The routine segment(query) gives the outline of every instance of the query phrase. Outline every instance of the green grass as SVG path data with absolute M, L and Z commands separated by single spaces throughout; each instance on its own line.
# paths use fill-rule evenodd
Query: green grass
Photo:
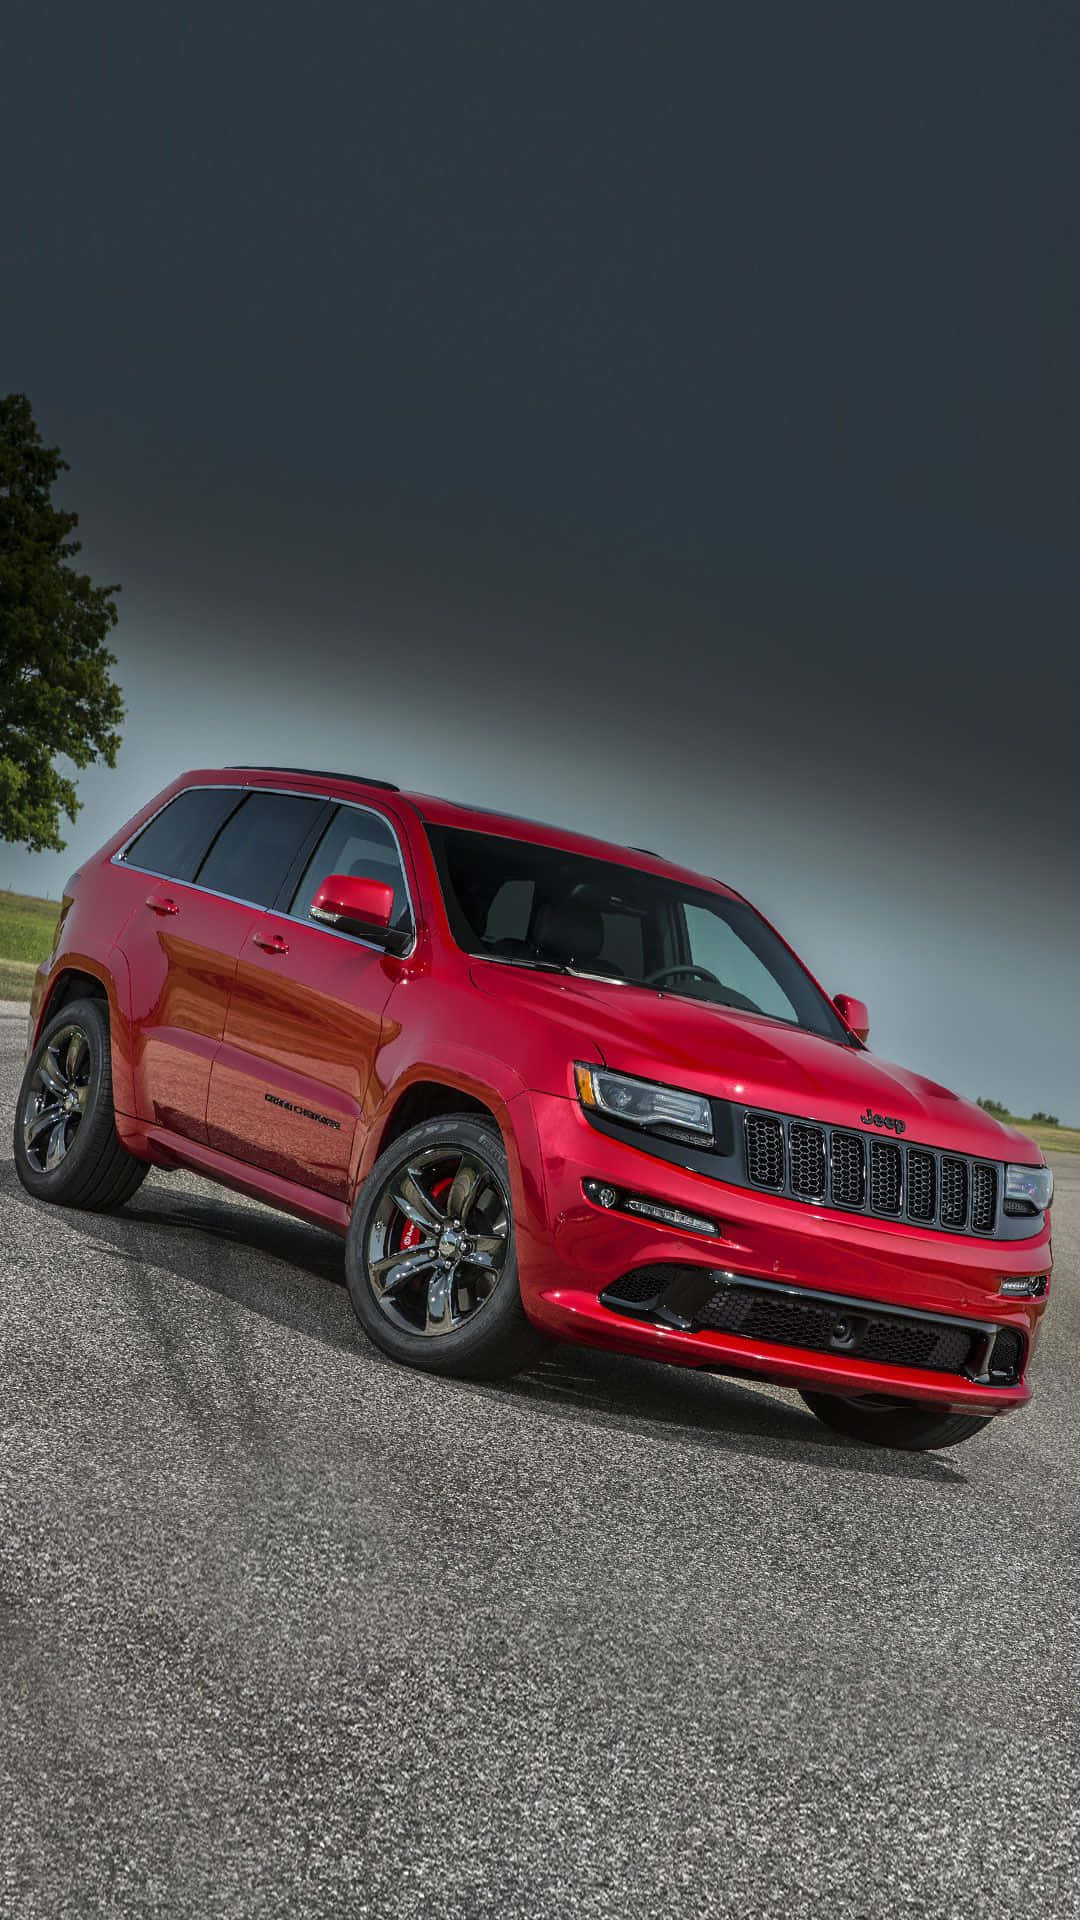
M 57 903 L 0 890 L 0 960 L 30 963 L 33 968 L 49 953 L 59 911 Z
M 1014 1126 L 1034 1140 L 1045 1151 L 1080 1152 L 1080 1129 L 1061 1126 L 1048 1126 L 1030 1119 L 1010 1114 L 996 1115 L 1006 1124 Z
M 29 1003 L 35 969 L 31 963 L 13 962 L 0 959 L 0 1000 Z
M 58 903 L 0 890 L 0 999 L 29 1002 L 35 967 L 50 951 L 58 914 Z

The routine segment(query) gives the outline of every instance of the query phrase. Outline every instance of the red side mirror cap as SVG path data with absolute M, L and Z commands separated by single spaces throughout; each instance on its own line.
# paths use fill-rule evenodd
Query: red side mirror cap
M 394 904 L 394 890 L 388 883 L 364 877 L 330 874 L 319 885 L 309 910 L 309 917 L 322 924 L 388 946 L 397 943 L 390 925 Z
M 834 996 L 834 1004 L 845 1024 L 858 1040 L 868 1042 L 870 1027 L 868 1009 L 864 1003 L 846 994 L 841 993 Z

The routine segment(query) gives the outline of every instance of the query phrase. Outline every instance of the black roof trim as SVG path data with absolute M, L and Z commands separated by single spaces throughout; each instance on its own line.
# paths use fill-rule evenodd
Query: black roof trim
M 400 788 L 393 782 L 361 775 L 300 767 L 259 764 L 229 765 L 227 771 L 277 772 L 356 783 L 386 791 L 399 792 Z
M 666 857 L 650 849 L 629 844 L 627 850 L 635 851 L 663 861 Z

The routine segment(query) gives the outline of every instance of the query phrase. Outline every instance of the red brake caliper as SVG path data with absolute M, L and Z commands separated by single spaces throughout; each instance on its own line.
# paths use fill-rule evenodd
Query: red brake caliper
M 420 1244 L 422 1236 L 421 1231 L 412 1220 L 406 1220 L 400 1243 L 400 1250 L 406 1251 Z M 454 1178 L 446 1176 L 436 1183 L 431 1195 L 432 1199 L 439 1200 L 452 1188 Z

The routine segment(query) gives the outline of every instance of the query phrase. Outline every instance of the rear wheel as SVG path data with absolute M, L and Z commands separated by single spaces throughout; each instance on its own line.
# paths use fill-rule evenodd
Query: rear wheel
M 526 1319 L 519 1292 L 507 1159 L 497 1128 L 462 1113 L 424 1123 L 399 1137 L 375 1164 L 357 1203 L 347 1240 L 346 1272 L 356 1314 L 374 1342 L 394 1358 L 421 1369 L 476 1378 L 506 1376 L 536 1361 L 548 1344 Z
M 959 1444 L 984 1428 L 994 1416 L 968 1415 L 918 1402 L 871 1395 L 845 1397 L 804 1390 L 801 1395 L 806 1405 L 825 1425 L 847 1437 L 874 1445 L 912 1451 L 942 1449 Z
M 131 1156 L 117 1138 L 112 1094 L 110 1038 L 107 1007 L 96 999 L 71 1002 L 46 1022 L 26 1069 L 17 1103 L 13 1145 L 16 1168 L 23 1186 L 36 1198 L 93 1211 L 105 1211 L 122 1205 L 135 1191 L 149 1170 L 147 1164 Z

